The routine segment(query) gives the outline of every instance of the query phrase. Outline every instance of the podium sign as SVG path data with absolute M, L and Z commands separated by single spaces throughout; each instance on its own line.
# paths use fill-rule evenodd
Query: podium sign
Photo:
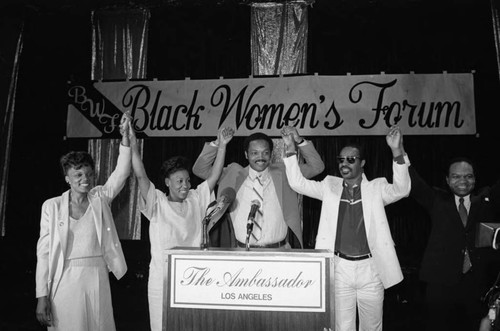
M 325 312 L 325 295 L 327 259 L 323 257 L 285 256 L 245 255 L 247 256 L 174 254 L 170 261 L 170 307 L 176 308 L 277 311 L 316 312 Z

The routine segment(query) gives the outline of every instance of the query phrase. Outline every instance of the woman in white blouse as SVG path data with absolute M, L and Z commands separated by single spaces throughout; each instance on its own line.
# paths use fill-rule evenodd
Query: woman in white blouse
M 125 116 L 121 119 L 120 130 L 122 135 L 117 166 L 104 185 L 94 187 L 94 162 L 90 154 L 82 151 L 66 153 L 60 160 L 65 179 L 70 188 L 60 196 L 46 200 L 42 207 L 40 226 L 40 235 L 37 246 L 36 289 L 37 302 L 36 315 L 39 322 L 50 330 L 100 330 L 111 331 L 115 330 L 108 271 L 112 271 L 118 280 L 128 271 L 111 212 L 111 201 L 122 189 L 130 173 L 131 159 L 128 134 L 129 118 Z
M 181 156 L 172 157 L 164 162 L 161 169 L 162 177 L 168 190 L 167 194 L 156 188 L 147 175 L 137 147 L 135 135 L 131 127 L 132 167 L 137 178 L 141 195 L 140 204 L 141 212 L 151 221 L 149 230 L 151 249 L 151 259 L 149 271 L 148 290 L 148 296 L 151 331 L 162 330 L 163 290 L 163 264 L 162 255 L 164 250 L 177 246 L 188 247 L 200 247 L 202 232 L 202 221 L 213 196 L 212 192 L 222 172 L 227 144 L 232 138 L 235 132 L 230 128 L 221 128 L 218 133 L 218 152 L 211 175 L 195 189 L 191 189 L 190 176 L 190 168 L 187 163 L 187 159 Z

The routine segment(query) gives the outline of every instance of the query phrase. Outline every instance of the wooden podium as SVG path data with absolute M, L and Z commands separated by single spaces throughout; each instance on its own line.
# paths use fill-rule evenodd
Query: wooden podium
M 207 250 L 179 247 L 165 251 L 162 330 L 171 331 L 176 330 L 183 331 L 190 330 L 219 331 L 232 330 L 245 331 L 316 330 L 320 331 L 333 329 L 333 286 L 330 270 L 333 263 L 333 253 L 326 250 L 301 250 L 249 249 L 239 248 L 229 249 L 211 248 Z

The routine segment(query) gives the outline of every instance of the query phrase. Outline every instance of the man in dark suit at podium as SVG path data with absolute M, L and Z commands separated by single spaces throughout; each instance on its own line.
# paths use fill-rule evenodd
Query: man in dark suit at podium
M 426 301 L 429 315 L 427 322 L 427 330 L 478 330 L 480 318 L 484 316 L 487 306 L 481 302 L 481 297 L 493 281 L 500 267 L 499 261 L 500 253 L 491 248 L 475 248 L 477 223 L 499 221 L 500 191 L 500 181 L 491 187 L 480 190 L 478 194 L 473 194 L 476 179 L 472 160 L 462 157 L 449 160 L 446 179 L 450 192 L 429 186 L 418 174 L 413 166 L 409 167 L 412 184 L 411 196 L 426 209 L 433 224 L 420 268 L 420 279 L 426 283 Z M 492 262 L 496 259 L 496 265 Z

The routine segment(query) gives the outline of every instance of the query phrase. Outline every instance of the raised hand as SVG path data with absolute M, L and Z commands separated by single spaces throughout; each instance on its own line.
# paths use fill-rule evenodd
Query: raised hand
M 285 151 L 288 152 L 293 152 L 296 150 L 295 147 L 295 142 L 293 130 L 287 129 L 292 127 L 286 127 L 281 130 L 281 133 L 282 137 L 285 147 Z
M 131 118 L 129 110 L 122 115 L 120 122 L 120 134 L 124 137 L 129 135 L 129 128 L 131 125 Z
M 386 142 L 393 152 L 393 155 L 396 156 L 403 154 L 404 154 L 403 139 L 403 135 L 399 126 L 394 125 L 390 128 L 388 133 L 386 136 Z
M 219 129 L 217 139 L 219 143 L 219 146 L 223 145 L 224 146 L 228 144 L 232 139 L 235 133 L 233 128 L 227 127 L 223 127 Z
M 281 131 L 282 136 L 289 135 L 291 135 L 293 139 L 296 143 L 301 143 L 303 140 L 299 134 L 296 128 L 292 126 L 285 126 Z

